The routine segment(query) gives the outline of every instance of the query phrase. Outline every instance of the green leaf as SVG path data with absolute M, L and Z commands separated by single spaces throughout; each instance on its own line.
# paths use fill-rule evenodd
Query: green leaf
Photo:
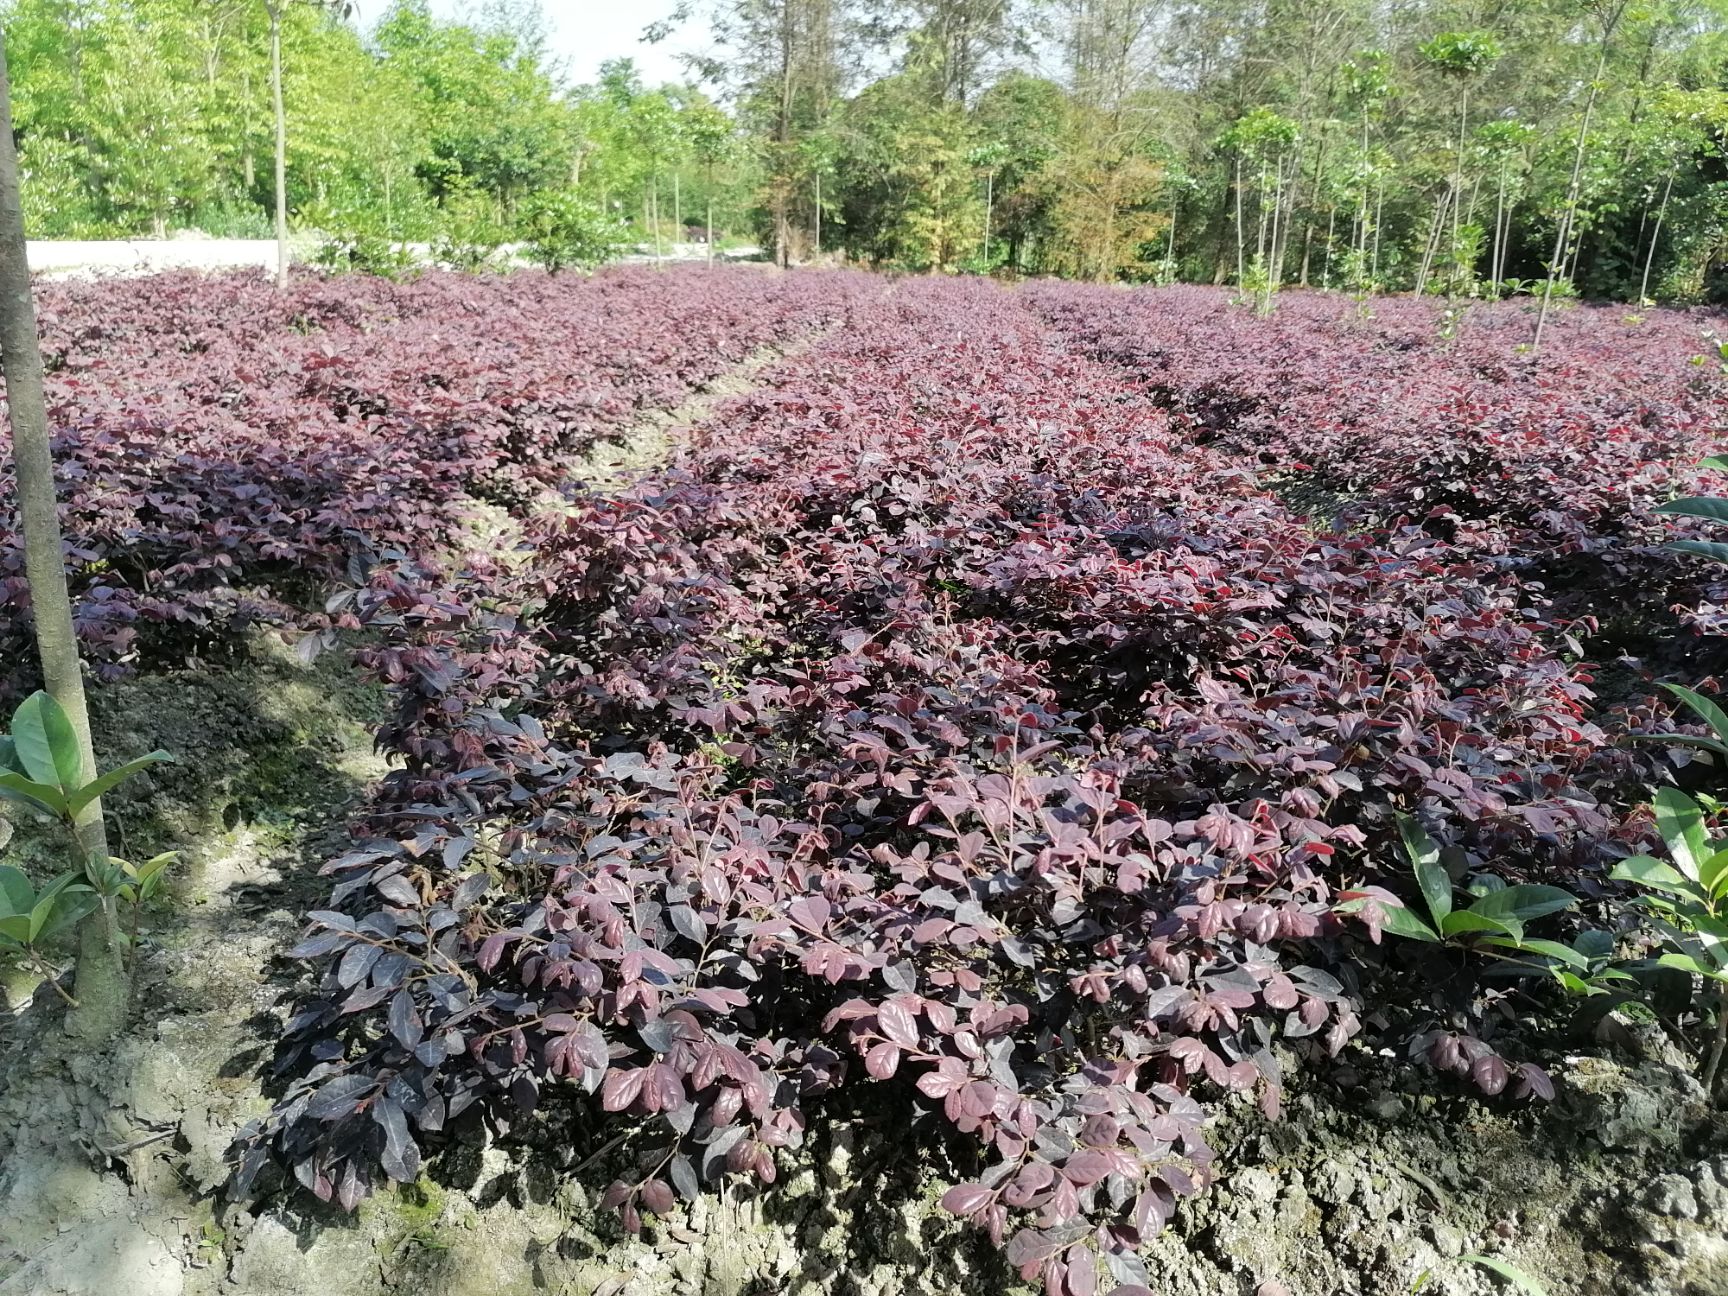
M 100 905 L 100 898 L 87 888 L 80 887 L 60 893 L 48 919 L 32 939 L 38 941 L 47 939 L 73 927 Z
M 1728 472 L 1728 456 L 1712 455 L 1700 460 L 1697 466 L 1702 469 Z
M 1439 848 L 1414 817 L 1399 815 L 1398 826 L 1404 847 L 1413 865 L 1417 881 L 1434 922 L 1439 925 L 1452 910 L 1452 882 L 1440 860 Z
M 1728 849 L 1715 850 L 1703 863 L 1700 872 L 1700 884 L 1713 896 L 1721 896 L 1728 887 Z
M 8 770 L 21 774 L 25 773 L 18 759 L 15 744 L 9 735 L 0 735 L 0 770 Z
M 1460 1258 L 1461 1262 L 1477 1265 L 1503 1278 L 1530 1296 L 1549 1296 L 1543 1286 L 1528 1274 L 1509 1262 L 1497 1258 L 1468 1253 Z
M 1480 942 L 1485 945 L 1508 948 L 1521 952 L 1554 959 L 1574 967 L 1588 969 L 1589 960 L 1572 948 L 1558 942 L 1540 939 L 1521 939 L 1517 940 L 1492 938 Z
M 1728 742 L 1728 714 L 1714 701 L 1685 686 L 1669 683 L 1662 686 L 1681 699 L 1697 716 L 1708 724 L 1718 739 Z
M 1475 905 L 1469 910 L 1456 911 L 1448 915 L 1441 925 L 1441 932 L 1447 936 L 1484 932 L 1521 939 L 1523 934 L 1522 925 L 1513 917 L 1490 915 L 1480 913 Z
M 54 784 L 68 792 L 82 783 L 82 765 L 77 737 L 69 718 L 59 703 L 46 692 L 38 690 L 23 702 L 13 716 L 12 733 L 19 757 L 27 772 L 35 782 Z
M 0 865 L 0 906 L 4 906 L 0 913 L 7 915 L 28 914 L 35 902 L 35 891 L 27 876 L 18 868 L 8 865 Z
M 1384 930 L 1403 937 L 1435 943 L 1440 940 L 1439 935 L 1409 909 L 1392 901 L 1376 897 L 1373 901 L 1380 908 L 1383 918 L 1381 925 Z M 1358 914 L 1369 902 L 1368 898 L 1346 901 L 1336 906 L 1335 912 L 1342 914 Z
M 1576 897 L 1561 888 L 1530 884 L 1523 884 L 1509 887 L 1481 898 L 1472 905 L 1470 912 L 1485 918 L 1515 919 L 1520 922 L 1527 922 L 1543 916 L 1571 908 L 1577 904 Z
M 55 785 L 36 782 L 23 775 L 8 771 L 0 773 L 0 798 L 26 803 L 60 817 L 66 814 L 66 800 L 60 789 Z
M 19 915 L 8 915 L 0 918 L 0 938 L 22 947 L 30 942 L 31 916 L 27 913 Z
M 178 859 L 177 852 L 167 852 L 154 857 L 132 871 L 134 879 L 134 902 L 141 902 L 153 895 L 167 867 Z
M 1728 562 L 1728 544 L 1718 542 L 1684 540 L 1667 543 L 1664 547 L 1672 551 L 1691 554 L 1721 562 Z
M 1674 733 L 1660 733 L 1645 735 L 1633 735 L 1636 740 L 1650 742 L 1658 742 L 1672 745 L 1696 747 L 1728 760 L 1728 744 L 1711 737 Z
M 66 800 L 69 814 L 75 816 L 92 802 L 126 779 L 155 763 L 172 761 L 173 757 L 165 751 L 157 750 L 112 769 L 69 795 Z
M 1612 880 L 1630 881 L 1648 889 L 1667 892 L 1696 903 L 1703 903 L 1704 896 L 1698 886 L 1684 877 L 1668 863 L 1649 856 L 1640 855 L 1624 859 L 1612 869 L 1609 876 Z
M 1604 959 L 1612 955 L 1615 945 L 1615 939 L 1612 932 L 1602 929 L 1588 929 L 1578 934 L 1573 943 L 1573 947 L 1580 956 L 1592 961 Z
M 1694 956 L 1675 952 L 1663 953 L 1656 961 L 1659 965 L 1676 969 L 1720 982 L 1728 983 L 1728 969 L 1715 969 Z
M 1657 507 L 1654 511 L 1661 514 L 1688 516 L 1717 521 L 1728 522 L 1728 498 L 1700 496 L 1690 496 L 1673 500 Z
M 29 941 L 33 943 L 38 939 L 60 901 L 62 888 L 44 889 L 29 915 Z
M 1673 857 L 1675 865 L 1684 876 L 1694 882 L 1699 881 L 1701 862 L 1711 853 L 1705 833 L 1702 810 L 1692 798 L 1677 788 L 1666 787 L 1659 790 L 1654 799 L 1654 808 L 1659 830 Z

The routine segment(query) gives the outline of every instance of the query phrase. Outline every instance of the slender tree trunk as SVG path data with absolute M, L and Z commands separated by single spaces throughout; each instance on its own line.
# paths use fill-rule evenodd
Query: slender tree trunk
M 1428 276 L 1437 253 L 1446 221 L 1446 210 L 1452 195 L 1449 189 L 1437 201 L 1431 221 L 1429 235 L 1425 242 L 1424 251 L 1415 283 L 1415 296 L 1422 296 Z
M 1377 279 L 1381 244 L 1381 231 L 1384 202 L 1384 182 L 1379 180 L 1376 185 L 1371 266 L 1370 282 Z
M 1491 294 L 1497 299 L 1499 295 L 1501 257 L 1502 253 L 1503 223 L 1505 219 L 1506 167 L 1502 161 L 1497 188 L 1493 243 L 1490 252 Z
M 782 270 L 790 267 L 791 140 L 794 67 L 793 5 L 790 0 L 781 0 L 780 29 L 781 80 L 779 113 L 776 127 L 775 174 L 773 178 L 772 199 L 776 245 L 776 262 Z
M 684 235 L 684 228 L 682 220 L 681 197 L 681 186 L 679 173 L 675 170 L 673 175 L 674 197 L 674 241 L 682 244 Z
M 1701 1076 L 1702 1085 L 1708 1098 L 1714 1099 L 1715 1088 L 1721 1062 L 1728 1047 L 1728 984 L 1718 982 L 1714 985 L 1717 1017 L 1713 1040 Z
M 266 5 L 270 28 L 271 58 L 271 84 L 275 141 L 274 152 L 275 228 L 277 243 L 277 287 L 284 289 L 288 286 L 289 259 L 286 192 L 286 132 L 281 45 L 281 4 L 274 0 Z
M 987 190 L 983 250 L 983 258 L 985 270 L 989 272 L 993 214 L 993 190 L 994 170 L 987 171 Z
M 46 690 L 67 711 L 77 738 L 84 781 L 97 775 L 66 577 L 44 391 L 42 365 L 26 249 L 3 32 L 0 32 L 0 367 L 5 383 L 33 624 Z M 75 984 L 78 1006 L 68 1018 L 68 1029 L 84 1039 L 103 1042 L 117 1034 L 123 1024 L 128 996 L 121 948 L 109 908 L 103 905 L 81 923 Z M 95 802 L 78 817 L 77 838 L 82 852 L 107 860 L 108 848 L 100 804 Z
M 658 198 L 658 177 L 656 174 L 652 182 L 652 220 L 656 266 L 663 265 L 664 260 L 662 226 L 659 215 Z
M 1371 162 L 1369 148 L 1369 116 L 1365 106 L 1362 115 L 1362 135 L 1360 159 L 1361 166 L 1356 238 L 1353 238 L 1353 246 L 1358 250 L 1358 277 L 1365 277 L 1368 257 L 1369 221 L 1369 179 L 1371 172 Z
M 1598 97 L 1601 78 L 1605 69 L 1610 28 L 1605 31 L 1598 61 L 1578 133 L 1565 205 L 1559 220 L 1554 250 L 1550 261 L 1532 338 L 1532 350 L 1539 349 L 1542 341 L 1556 277 L 1556 270 L 1563 264 L 1577 203 L 1589 129 Z
M 1323 269 L 1323 290 L 1329 290 L 1330 284 L 1330 262 L 1333 249 L 1337 208 L 1335 204 L 1329 209 L 1327 233 L 1324 250 L 1325 258 Z
M 1268 215 L 1266 203 L 1267 177 L 1265 164 L 1262 162 L 1257 193 L 1258 201 L 1258 220 L 1256 262 L 1259 269 L 1263 271 L 1267 268 L 1267 245 Z
M 1641 305 L 1648 301 L 1648 291 L 1654 256 L 1678 166 L 1670 170 L 1654 224 L 1642 274 L 1639 299 Z
M 1468 88 L 1463 86 L 1461 94 L 1460 124 L 1451 203 L 1452 207 L 1450 229 L 1451 244 L 1447 260 L 1451 264 L 1453 272 L 1448 287 L 1449 298 L 1456 291 L 1461 277 L 1462 266 L 1459 261 L 1460 210 L 1462 205 L 1463 173 L 1467 126 L 1468 98 Z
M 1241 160 L 1238 155 L 1235 164 L 1234 190 L 1237 262 L 1237 285 L 1242 285 L 1245 279 L 1244 257 L 1245 253 L 1245 234 L 1243 226 L 1243 213 L 1241 179 Z

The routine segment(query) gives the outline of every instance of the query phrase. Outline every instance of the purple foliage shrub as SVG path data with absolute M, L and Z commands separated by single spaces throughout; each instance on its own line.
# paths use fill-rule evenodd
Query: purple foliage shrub
M 1067 286 L 1016 297 L 983 283 L 912 282 L 847 300 L 839 328 L 696 428 L 674 464 L 610 496 L 581 490 L 536 521 L 521 559 L 440 577 L 409 560 L 380 565 L 344 617 L 373 631 L 365 664 L 395 686 L 399 709 L 380 741 L 401 759 L 295 954 L 320 970 L 281 1040 L 282 1101 L 242 1142 L 241 1189 L 277 1159 L 317 1196 L 353 1206 L 379 1179 L 417 1175 L 422 1145 L 473 1108 L 505 1121 L 555 1087 L 576 1087 L 633 1134 L 631 1164 L 605 1195 L 631 1227 L 728 1176 L 770 1183 L 833 1091 L 858 1081 L 892 1085 L 983 1167 L 943 1196 L 1057 1295 L 1147 1281 L 1135 1251 L 1212 1172 L 1203 1098 L 1239 1090 L 1277 1111 L 1284 1060 L 1335 1053 L 1360 1032 L 1374 979 L 1398 975 L 1372 924 L 1334 914 L 1339 893 L 1395 875 L 1393 813 L 1416 813 L 1476 862 L 1533 878 L 1586 867 L 1620 827 L 1606 797 L 1636 770 L 1595 722 L 1572 627 L 1499 555 L 1396 519 L 1374 530 L 1320 531 L 1265 492 L 1228 438 L 1197 437 L 1193 418 L 1077 331 L 1098 301 Z M 1502 1058 L 1488 1040 L 1430 1032 L 1423 1045 L 1488 1092 L 1548 1093 L 1543 1072 Z

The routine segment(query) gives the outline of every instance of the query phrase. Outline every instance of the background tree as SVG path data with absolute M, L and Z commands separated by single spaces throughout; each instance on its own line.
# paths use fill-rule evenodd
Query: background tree
M 1444 201 L 1450 212 L 1450 235 L 1446 258 L 1453 271 L 1448 279 L 1448 293 L 1456 291 L 1472 278 L 1474 270 L 1460 244 L 1460 228 L 1464 197 L 1464 181 L 1468 136 L 1469 96 L 1472 83 L 1481 78 L 1503 54 L 1502 47 L 1492 36 L 1482 32 L 1446 32 L 1419 46 L 1420 56 L 1457 90 L 1459 109 L 1453 176 Z M 1419 295 L 1422 291 L 1429 264 L 1426 258 L 1415 289 Z M 1434 224 L 1436 244 L 1440 223 L 1437 212 Z

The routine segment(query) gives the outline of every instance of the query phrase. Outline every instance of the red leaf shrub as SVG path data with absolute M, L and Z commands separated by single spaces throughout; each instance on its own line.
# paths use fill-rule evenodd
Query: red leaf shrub
M 1613 824 L 1596 796 L 1626 771 L 1588 716 L 1586 681 L 1567 657 L 1566 629 L 1504 563 L 1413 527 L 1318 533 L 1111 365 L 1077 355 L 1018 299 L 984 283 L 917 281 L 855 308 L 846 326 L 700 426 L 675 464 L 611 498 L 580 493 L 536 526 L 525 563 L 434 584 L 408 565 L 377 572 L 356 613 L 383 637 L 368 662 L 397 686 L 400 710 L 382 740 L 406 761 L 374 809 L 368 837 L 328 868 L 337 885 L 295 956 L 319 960 L 324 978 L 285 1030 L 283 1101 L 245 1140 L 241 1187 L 277 1156 L 320 1196 L 353 1203 L 377 1172 L 403 1179 L 419 1166 L 391 1132 L 405 1124 L 430 1137 L 478 1101 L 532 1108 L 546 1086 L 570 1080 L 642 1128 L 636 1166 L 605 1195 L 629 1225 L 730 1174 L 770 1182 L 828 1093 L 860 1078 L 892 1085 L 927 1121 L 979 1147 L 987 1169 L 943 1198 L 1005 1245 L 1011 1262 L 1065 1290 L 1145 1280 L 1134 1252 L 1211 1173 L 1199 1094 L 1251 1090 L 1277 1110 L 1280 1045 L 1292 1057 L 1337 1051 L 1361 1029 L 1361 986 L 1382 964 L 1331 911 L 1335 890 L 1372 871 L 1396 810 L 1424 814 L 1464 850 L 1528 873 L 1581 862 Z M 1513 1066 L 1478 1039 L 1469 1071 L 1503 1088 Z
M 1577 307 L 1558 314 L 1540 353 L 1527 351 L 1531 305 L 1520 301 L 1466 307 L 1454 338 L 1441 335 L 1441 305 L 1412 299 L 1374 299 L 1365 312 L 1350 298 L 1312 293 L 1285 293 L 1268 319 L 1231 304 L 1223 291 L 1189 288 L 1124 293 L 1053 282 L 1028 286 L 1029 299 L 1083 352 L 1130 373 L 1172 416 L 1185 438 L 1237 453 L 1306 508 L 1376 526 L 1406 519 L 1553 588 L 1574 616 L 1595 615 L 1637 650 L 1671 628 L 1666 609 L 1676 602 L 1695 603 L 1700 583 L 1720 584 L 1717 575 L 1662 550 L 1676 525 L 1650 511 L 1674 493 L 1690 493 L 1698 459 L 1717 449 L 1727 388 L 1714 354 L 1721 316 L 1711 311 L 1659 311 L 1631 317 L 1620 307 Z
M 498 279 L 432 273 L 404 284 L 362 279 L 304 279 L 281 295 L 261 276 L 175 276 L 44 288 L 40 314 L 71 580 L 83 647 L 105 675 L 140 661 L 172 661 L 254 621 L 293 622 L 322 585 L 355 577 L 380 556 L 425 557 L 450 545 L 477 498 L 517 503 L 560 481 L 569 458 L 648 410 L 669 408 L 755 351 L 833 322 L 868 281 L 847 276 L 782 280 L 758 272 L 613 270 L 587 281 L 528 273 Z M 13 661 L 25 659 L 28 600 L 16 514 L 0 513 L 0 641 Z M 9 455 L 0 461 L 0 492 L 13 498 Z

